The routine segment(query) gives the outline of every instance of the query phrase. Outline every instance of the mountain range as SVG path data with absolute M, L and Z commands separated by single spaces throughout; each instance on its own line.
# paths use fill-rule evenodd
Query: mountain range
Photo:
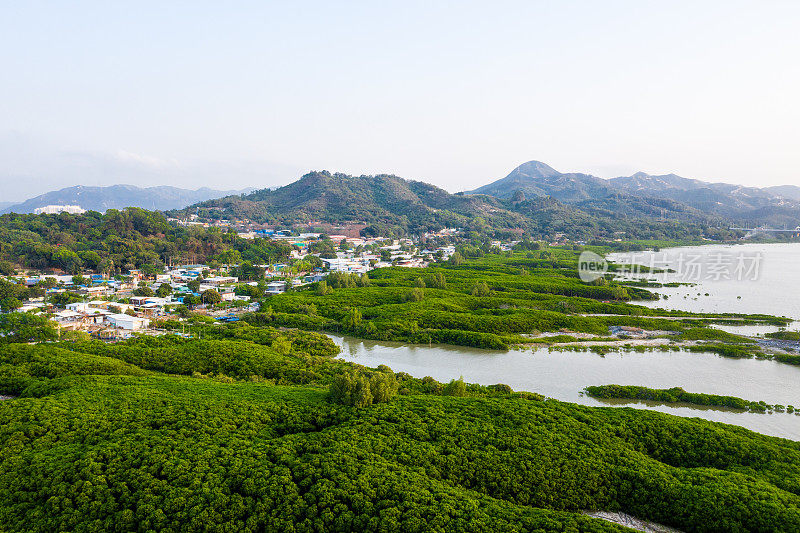
M 4 206 L 0 213 L 33 213 L 36 209 L 51 205 L 77 205 L 83 209 L 103 212 L 109 209 L 121 209 L 127 207 L 139 207 L 151 210 L 162 210 L 179 209 L 208 199 L 250 192 L 252 189 L 240 191 L 229 190 L 223 191 L 206 188 L 194 190 L 184 189 L 168 186 L 159 186 L 144 188 L 128 185 L 113 185 L 104 187 L 90 186 L 76 186 L 46 193 L 17 204 Z
M 132 206 L 163 211 L 176 216 L 186 216 L 190 213 L 213 219 L 245 219 L 278 226 L 312 226 L 316 223 L 363 223 L 365 233 L 387 235 L 416 234 L 448 227 L 460 227 L 479 232 L 489 231 L 544 236 L 562 232 L 580 238 L 607 237 L 622 234 L 644 238 L 658 238 L 692 233 L 699 236 L 710 231 L 725 231 L 732 225 L 800 226 L 800 186 L 758 188 L 688 179 L 674 174 L 652 175 L 640 171 L 630 176 L 605 179 L 582 173 L 562 173 L 539 161 L 530 161 L 519 166 L 506 176 L 472 191 L 452 194 L 426 182 L 407 180 L 393 175 L 355 176 L 324 171 L 311 172 L 292 183 L 279 188 L 241 191 L 189 190 L 167 187 L 140 188 L 127 185 L 104 187 L 73 187 L 51 192 L 7 208 L 3 212 L 30 212 L 47 205 L 78 205 L 84 209 L 101 211 Z
M 357 176 L 319 171 L 306 174 L 297 181 L 279 188 L 259 190 L 246 195 L 232 196 L 205 201 L 183 210 L 168 213 L 175 216 L 194 214 L 213 219 L 245 219 L 278 226 L 296 226 L 313 227 L 315 223 L 364 223 L 368 226 L 361 231 L 366 235 L 392 235 L 417 234 L 449 227 L 460 227 L 471 231 L 529 235 L 543 237 L 563 232 L 577 238 L 610 237 L 619 232 L 643 238 L 662 238 L 686 233 L 687 224 L 710 225 L 718 221 L 680 203 L 668 200 L 635 197 L 627 198 L 610 196 L 601 205 L 590 205 L 593 200 L 576 192 L 576 187 L 564 182 L 564 196 L 582 200 L 586 205 L 578 205 L 557 199 L 549 194 L 533 194 L 528 198 L 512 198 L 460 193 L 452 194 L 429 183 L 407 180 L 393 175 Z M 670 207 L 672 218 L 665 223 L 659 217 Z M 612 205 L 615 200 L 622 205 Z
M 625 216 L 663 211 L 662 216 L 672 219 L 717 219 L 731 223 L 784 225 L 800 223 L 800 187 L 790 185 L 764 188 L 758 188 L 722 183 L 712 183 L 682 177 L 674 174 L 652 175 L 642 172 L 628 176 L 605 179 L 583 173 L 562 173 L 539 161 L 530 161 L 519 166 L 505 177 L 467 193 L 473 195 L 488 195 L 507 200 L 547 196 L 588 211 L 603 210 Z

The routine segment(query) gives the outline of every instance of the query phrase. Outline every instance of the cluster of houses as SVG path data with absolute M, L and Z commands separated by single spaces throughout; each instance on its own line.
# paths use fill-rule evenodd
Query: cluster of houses
M 45 280 L 49 281 L 45 296 L 28 300 L 16 312 L 47 312 L 63 331 L 77 330 L 89 332 L 101 338 L 122 337 L 148 329 L 153 319 L 169 314 L 170 309 L 182 304 L 187 295 L 199 297 L 207 290 L 214 290 L 224 302 L 241 300 L 245 306 L 250 296 L 236 295 L 235 288 L 239 281 L 237 277 L 224 275 L 210 275 L 206 265 L 184 265 L 147 278 L 140 270 L 130 270 L 124 280 L 108 279 L 98 274 L 88 274 L 84 276 L 60 275 L 27 276 L 23 282 L 28 286 L 34 286 Z M 51 302 L 57 294 L 66 292 L 81 297 L 82 301 L 67 303 L 63 309 L 57 309 Z M 170 289 L 164 296 L 135 294 L 137 288 L 146 287 L 155 292 L 165 283 Z M 190 288 L 189 282 L 200 279 L 199 286 Z
M 136 307 L 132 305 L 101 300 L 95 300 L 87 302 L 78 302 L 67 304 L 66 309 L 54 312 L 53 319 L 62 330 L 79 330 L 94 333 L 101 337 L 115 337 L 124 336 L 129 333 L 147 329 L 150 323 L 150 319 L 131 311 Z
M 210 290 L 218 294 L 222 302 L 233 302 L 237 308 L 254 309 L 257 304 L 251 304 L 249 295 L 237 294 L 238 278 L 227 274 L 225 270 L 213 273 L 206 264 L 191 264 L 164 268 L 164 272 L 148 276 L 138 270 L 132 270 L 121 279 L 109 279 L 100 274 L 31 276 L 18 281 L 32 287 L 47 279 L 48 288 L 44 297 L 27 300 L 17 312 L 47 312 L 56 321 L 61 329 L 87 331 L 101 338 L 125 336 L 149 329 L 152 320 L 169 314 L 189 296 L 200 298 L 200 307 L 205 308 L 203 294 Z M 392 266 L 416 268 L 426 267 L 430 262 L 446 260 L 455 252 L 455 246 L 443 246 L 433 249 L 418 249 L 410 239 L 392 240 L 381 238 L 368 239 L 333 234 L 330 239 L 339 244 L 339 251 L 332 257 L 320 258 L 324 266 L 308 272 L 290 272 L 289 264 L 258 265 L 265 270 L 266 296 L 284 293 L 290 284 L 293 289 L 322 280 L 331 272 L 364 274 L 373 269 Z M 294 235 L 263 230 L 265 234 L 257 236 L 289 241 L 294 246 L 290 262 L 306 258 L 309 254 L 308 244 L 321 236 L 317 233 Z M 66 292 L 82 300 L 66 304 L 64 308 L 56 308 L 51 302 L 54 295 Z M 499 247 L 509 249 L 513 244 L 496 242 Z M 162 290 L 165 283 L 170 290 Z M 146 287 L 151 291 L 137 290 Z M 247 284 L 258 285 L 255 281 Z

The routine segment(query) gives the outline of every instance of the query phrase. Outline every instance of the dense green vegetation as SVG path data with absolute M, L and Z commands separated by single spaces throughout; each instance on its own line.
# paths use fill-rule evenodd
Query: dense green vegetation
M 538 395 L 512 392 L 507 386 L 481 387 L 456 381 L 449 384 L 392 373 L 388 368 L 368 369 L 331 359 L 336 346 L 320 335 L 241 326 L 221 326 L 208 340 L 138 339 L 108 345 L 92 342 L 31 345 L 10 344 L 0 347 L 0 391 L 20 396 L 0 403 L 0 522 L 4 531 L 365 531 L 624 531 L 621 527 L 584 516 L 580 510 L 618 510 L 688 531 L 792 531 L 800 528 L 800 443 L 763 436 L 735 427 L 632 409 L 591 408 L 544 399 Z M 342 386 L 370 380 L 385 375 L 384 384 L 397 383 L 377 403 L 340 402 Z
M 45 317 L 36 315 L 29 313 L 5 313 L 0 315 L 0 344 L 27 342 L 38 342 L 52 340 L 56 338 L 58 333 L 54 323 L 50 321 Z
M 764 412 L 775 407 L 762 401 L 751 401 L 732 396 L 726 396 L 698 393 L 689 393 L 679 387 L 675 387 L 668 389 L 655 389 L 639 386 L 604 385 L 602 386 L 590 386 L 586 388 L 586 393 L 590 396 L 597 398 L 616 399 L 647 400 L 668 403 L 686 403 L 705 406 L 727 407 L 758 412 Z M 795 409 L 790 406 L 790 413 Z
M 800 331 L 779 331 L 777 332 L 767 333 L 765 336 L 769 338 L 788 341 L 796 341 L 800 342 Z
M 787 364 L 800 365 L 800 354 L 778 353 L 773 356 L 773 359 Z
M 740 345 L 748 340 L 709 327 L 708 321 L 695 320 L 714 316 L 655 309 L 630 304 L 626 300 L 655 298 L 648 291 L 607 281 L 603 278 L 592 284 L 582 283 L 576 274 L 579 250 L 556 248 L 518 251 L 512 254 L 492 253 L 462 246 L 459 260 L 436 264 L 424 269 L 389 268 L 370 271 L 368 277 L 351 274 L 331 274 L 326 281 L 310 288 L 268 298 L 261 311 L 247 318 L 252 324 L 277 325 L 349 334 L 379 340 L 393 340 L 417 343 L 445 343 L 503 350 L 514 344 L 555 341 L 545 338 L 530 338 L 531 334 L 542 332 L 574 331 L 606 337 L 610 326 L 631 326 L 654 330 L 683 332 L 677 340 L 719 340 L 721 345 Z M 774 321 L 783 325 L 787 320 L 763 316 L 744 316 L 739 319 Z M 737 318 L 732 315 L 717 315 L 723 319 Z
M 0 261 L 24 267 L 40 269 L 57 268 L 70 273 L 80 273 L 84 268 L 107 274 L 114 274 L 141 267 L 156 267 L 168 261 L 190 263 L 215 260 L 226 263 L 231 255 L 240 260 L 261 263 L 276 262 L 288 258 L 290 247 L 284 243 L 261 239 L 242 239 L 234 233 L 225 233 L 215 228 L 207 229 L 195 226 L 185 227 L 170 224 L 162 214 L 137 208 L 128 208 L 122 211 L 109 210 L 104 214 L 90 211 L 81 215 L 63 213 L 52 215 L 27 215 L 9 214 L 0 216 Z

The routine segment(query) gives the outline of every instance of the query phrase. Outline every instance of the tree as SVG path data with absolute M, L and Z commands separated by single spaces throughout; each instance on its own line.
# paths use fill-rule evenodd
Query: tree
M 427 285 L 433 288 L 442 289 L 447 289 L 447 284 L 446 280 L 444 276 L 441 272 L 437 272 L 432 276 L 430 276 L 426 282 Z
M 240 252 L 237 250 L 227 250 L 217 255 L 217 260 L 224 264 L 231 265 L 238 264 L 242 262 L 242 258 Z
M 112 260 L 108 258 L 103 258 L 98 264 L 96 270 L 100 273 L 109 276 L 114 272 L 114 264 Z
M 172 286 L 168 283 L 163 283 L 157 288 L 156 295 L 161 298 L 165 298 L 173 292 Z
M 421 302 L 424 298 L 424 290 L 420 288 L 416 287 L 404 296 L 405 301 L 410 302 Z
M 613 299 L 618 300 L 625 300 L 629 299 L 629 295 L 627 289 L 623 287 L 619 286 L 614 286 L 612 289 L 612 295 Z
M 215 290 L 209 289 L 202 292 L 201 298 L 204 303 L 213 305 L 221 302 L 222 298 L 220 294 Z
M 37 315 L 30 313 L 10 313 L 0 315 L 0 343 L 31 342 L 40 342 L 50 340 L 54 340 L 57 336 L 56 324 L 43 316 Z
M 423 289 L 426 288 L 426 283 L 421 277 L 417 277 L 414 282 L 414 287 L 421 288 Z
M 324 296 L 330 294 L 333 290 L 330 288 L 325 280 L 323 280 L 319 282 L 318 281 L 317 292 L 319 295 Z
M 59 248 L 53 255 L 53 259 L 64 271 L 76 274 L 80 272 L 82 265 L 82 261 L 76 253 L 70 249 L 66 248 Z
M 15 283 L 8 281 L 0 279 L 0 299 L 12 297 L 17 298 L 23 298 L 23 299 L 27 297 L 27 289 L 20 283 Z
M 329 388 L 329 394 L 331 399 L 335 402 L 356 407 L 365 407 L 373 404 L 373 398 L 369 381 L 366 376 L 352 372 L 347 372 L 334 378 Z
M 358 308 L 349 308 L 346 312 L 344 317 L 342 320 L 342 324 L 345 328 L 350 329 L 354 329 L 361 323 L 362 319 L 362 314 Z
M 86 267 L 96 270 L 101 262 L 102 260 L 100 255 L 94 251 L 90 250 L 79 253 L 80 257 L 83 261 Z
M 312 269 L 323 268 L 324 264 L 322 260 L 317 256 L 308 254 L 304 257 L 304 261 L 306 261 Z
M 264 278 L 265 269 L 263 267 L 255 266 L 250 261 L 242 261 L 238 268 L 232 269 L 234 271 L 241 281 L 258 281 Z
M 65 292 L 56 293 L 49 297 L 49 301 L 54 305 L 58 307 L 65 307 L 67 304 L 81 301 L 82 300 L 81 296 L 75 293 L 65 291 Z
M 146 287 L 140 287 L 134 290 L 133 293 L 135 296 L 146 297 L 151 297 L 155 295 L 154 291 L 150 288 L 145 286 Z
M 22 304 L 17 298 L 11 297 L 0 300 L 0 309 L 4 312 L 8 312 L 21 308 Z
M 472 296 L 481 297 L 485 297 L 490 296 L 492 292 L 484 281 L 480 281 L 473 286 L 472 291 Z
M 194 293 L 199 293 L 201 281 L 199 279 L 196 279 L 192 280 L 187 283 L 187 287 Z
M 2 260 L 0 263 L 0 274 L 8 276 L 16 275 L 16 271 L 13 265 L 8 261 Z
M 156 266 L 149 263 L 142 265 L 141 270 L 142 273 L 149 278 L 154 278 L 161 270 Z
M 448 261 L 452 266 L 459 266 L 463 264 L 464 262 L 464 258 L 462 254 L 458 252 L 454 252 L 450 257 Z
M 279 337 L 271 342 L 271 348 L 278 353 L 283 355 L 287 355 L 291 353 L 292 349 L 292 345 L 290 340 L 285 337 Z
M 398 384 L 393 373 L 389 368 L 388 372 L 382 372 L 375 374 L 370 377 L 370 391 L 373 399 L 373 403 L 389 402 L 397 393 L 398 389 Z
M 463 376 L 457 380 L 453 379 L 443 388 L 442 394 L 446 396 L 456 396 L 461 397 L 466 396 L 466 386 L 463 380 Z

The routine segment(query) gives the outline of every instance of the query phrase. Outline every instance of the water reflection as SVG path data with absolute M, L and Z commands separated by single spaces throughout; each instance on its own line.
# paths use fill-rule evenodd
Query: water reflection
M 710 354 L 664 351 L 622 353 L 614 352 L 601 357 L 588 352 L 550 352 L 545 349 L 521 351 L 489 351 L 463 347 L 435 345 L 406 345 L 332 336 L 333 340 L 342 348 L 341 359 L 372 367 L 385 364 L 397 372 L 406 372 L 418 378 L 429 376 L 444 382 L 462 376 L 467 381 L 486 385 L 504 383 L 515 389 L 536 392 L 560 400 L 596 406 L 612 405 L 608 402 L 581 395 L 586 386 L 607 384 L 638 385 L 654 388 L 681 387 L 688 391 L 741 397 L 748 400 L 800 406 L 800 368 L 775 362 L 752 359 L 730 359 Z M 701 409 L 696 406 L 659 404 L 655 402 L 625 402 L 634 407 L 740 425 L 762 433 L 800 440 L 800 416 L 781 413 L 768 415 L 721 409 Z
M 505 382 L 514 389 L 537 392 L 559 400 L 597 406 L 624 405 L 739 425 L 762 433 L 800 440 L 800 417 L 785 413 L 763 414 L 682 404 L 669 405 L 643 401 L 601 401 L 580 394 L 586 386 L 607 384 L 638 385 L 654 388 L 681 387 L 690 392 L 737 396 L 749 400 L 800 407 L 800 367 L 753 359 L 731 359 L 712 354 L 658 351 L 639 353 L 611 352 L 604 357 L 584 352 L 513 351 L 499 352 L 452 346 L 412 346 L 339 337 L 332 337 L 342 348 L 342 359 L 373 367 L 384 364 L 397 372 L 404 371 L 416 377 L 430 376 L 442 382 L 463 376 L 466 381 L 487 385 Z M 703 312 L 759 313 L 786 316 L 800 321 L 800 305 L 796 290 L 786 290 L 800 286 L 800 244 L 746 244 L 735 246 L 736 251 L 763 254 L 761 273 L 756 280 L 701 281 L 699 285 L 654 289 L 670 298 L 641 303 L 651 307 Z M 746 335 L 761 335 L 781 329 L 771 326 L 723 326 L 719 329 Z M 667 250 L 677 257 L 681 251 L 730 252 L 733 248 L 727 244 Z M 648 258 L 639 253 L 637 257 L 643 265 L 648 263 Z M 796 321 L 789 329 L 799 329 Z
M 674 262 L 663 266 L 679 271 L 678 260 L 682 254 L 700 252 L 709 257 L 733 252 L 762 255 L 761 268 L 755 280 L 723 279 L 716 280 L 712 277 L 688 280 L 680 278 L 677 274 L 647 274 L 643 278 L 654 278 L 663 283 L 693 281 L 695 286 L 666 287 L 651 289 L 669 298 L 656 301 L 636 302 L 649 307 L 704 312 L 761 313 L 787 317 L 800 320 L 800 302 L 797 298 L 797 291 L 792 289 L 800 286 L 800 243 L 775 243 L 764 244 L 714 245 L 666 249 L 661 252 L 638 252 L 631 254 L 609 254 L 608 260 L 622 262 L 632 259 L 639 264 L 648 265 L 653 257 L 663 260 L 665 253 L 667 258 L 673 258 Z
M 616 399 L 612 398 L 596 398 L 596 400 L 602 404 L 610 406 L 634 406 L 636 405 L 648 407 L 654 407 L 667 405 L 663 402 L 648 400 Z M 691 410 L 706 411 L 719 411 L 744 414 L 746 413 L 763 415 L 768 413 L 751 413 L 746 410 L 723 406 L 711 406 L 699 405 L 682 402 L 676 402 L 674 403 L 669 403 L 670 406 L 683 408 Z

